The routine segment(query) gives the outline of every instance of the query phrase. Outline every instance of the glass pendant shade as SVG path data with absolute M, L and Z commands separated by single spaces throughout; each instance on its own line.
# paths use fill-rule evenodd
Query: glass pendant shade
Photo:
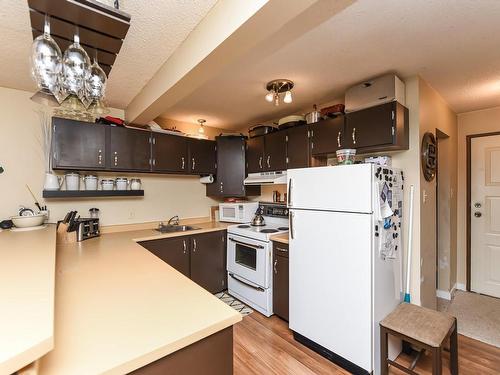
M 53 95 L 60 91 L 59 81 L 59 77 L 62 65 L 61 66 L 62 58 L 61 51 L 56 42 L 50 37 L 50 27 L 47 20 L 46 21 L 43 34 L 37 37 L 32 43 L 30 59 L 32 76 L 36 83 L 39 90 L 31 99 L 35 102 L 52 106 L 58 106 L 58 97 Z
M 107 78 L 105 73 L 99 65 L 95 59 L 94 62 L 90 68 L 90 73 L 88 78 L 86 82 L 87 86 L 86 85 L 87 97 L 91 100 L 99 100 L 104 98 L 105 90 L 106 86 Z
M 62 81 L 62 88 L 66 94 L 75 96 L 81 100 L 85 97 L 85 81 L 89 75 L 90 60 L 85 50 L 80 45 L 78 35 L 75 35 L 74 43 L 68 47 L 68 48 L 64 53 L 62 60 L 62 73 L 61 77 Z

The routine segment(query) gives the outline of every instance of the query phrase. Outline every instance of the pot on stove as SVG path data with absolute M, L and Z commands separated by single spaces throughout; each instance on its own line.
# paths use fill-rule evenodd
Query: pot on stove
M 252 220 L 251 223 L 252 226 L 263 226 L 265 225 L 265 221 L 263 216 L 261 207 L 259 205 L 259 207 L 256 212 L 255 215 Z

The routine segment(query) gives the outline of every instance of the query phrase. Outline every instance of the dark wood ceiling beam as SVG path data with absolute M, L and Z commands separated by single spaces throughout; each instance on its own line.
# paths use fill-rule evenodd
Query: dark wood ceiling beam
M 68 0 L 28 0 L 29 8 L 37 11 L 66 21 L 72 24 L 78 25 L 119 39 L 124 39 L 130 26 L 130 22 L 117 16 L 116 12 L 111 8 L 103 6 L 98 7 L 97 2 Z M 88 6 L 91 2 L 94 6 Z
M 81 43 L 91 46 L 100 50 L 109 52 L 115 54 L 119 52 L 123 40 L 115 38 L 79 26 L 78 31 Z M 74 24 L 59 19 L 51 16 L 50 21 L 50 31 L 52 36 L 57 36 L 69 40 L 73 40 L 74 35 L 77 28 Z M 45 19 L 45 15 L 34 10 L 30 10 L 31 27 L 43 33 Z

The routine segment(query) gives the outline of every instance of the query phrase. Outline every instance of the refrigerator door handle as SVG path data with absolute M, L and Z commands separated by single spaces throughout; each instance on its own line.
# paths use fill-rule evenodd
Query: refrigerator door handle
M 288 206 L 291 206 L 292 198 L 291 200 L 292 188 L 292 180 L 290 177 L 288 185 L 288 193 L 287 197 L 288 201 Z
M 295 236 L 294 235 L 293 219 L 295 214 L 292 210 L 289 215 L 289 222 L 290 234 L 290 238 L 293 240 Z

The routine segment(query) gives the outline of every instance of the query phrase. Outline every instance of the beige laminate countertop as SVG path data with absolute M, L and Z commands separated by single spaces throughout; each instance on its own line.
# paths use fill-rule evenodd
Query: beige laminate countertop
M 0 232 L 0 374 L 10 374 L 27 365 L 53 349 L 54 301 L 56 245 L 55 226 L 49 226 L 44 229 L 20 232 L 5 230 Z
M 154 361 L 234 324 L 241 320 L 241 315 L 135 242 L 225 229 L 227 225 L 215 222 L 193 224 L 201 229 L 179 234 L 159 234 L 151 229 L 104 234 L 100 237 L 73 244 L 62 244 L 57 246 L 56 302 L 55 307 L 55 349 L 41 359 L 39 363 L 39 375 L 124 374 Z
M 270 237 L 271 241 L 278 242 L 286 244 L 289 244 L 289 234 L 287 233 L 283 234 L 277 234 Z

